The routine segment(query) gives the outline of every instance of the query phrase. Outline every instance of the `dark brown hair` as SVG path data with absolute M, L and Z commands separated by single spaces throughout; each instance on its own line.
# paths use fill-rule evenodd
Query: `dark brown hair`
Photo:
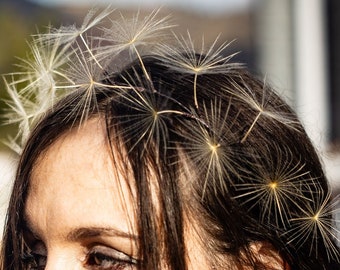
M 98 117 L 105 120 L 108 139 L 115 155 L 125 156 L 134 177 L 130 180 L 137 190 L 136 202 L 139 233 L 139 250 L 142 261 L 140 269 L 160 269 L 163 258 L 170 269 L 186 269 L 186 251 L 184 237 L 184 217 L 195 226 L 212 269 L 241 269 L 246 266 L 256 269 L 273 269 L 271 265 L 262 261 L 251 247 L 258 244 L 263 246 L 262 253 L 276 260 L 280 257 L 288 269 L 340 269 L 339 250 L 331 234 L 331 226 L 324 230 L 316 224 L 308 228 L 308 218 L 312 218 L 313 212 L 330 205 L 328 185 L 316 152 L 299 121 L 287 104 L 266 84 L 249 73 L 246 69 L 238 68 L 199 76 L 197 84 L 197 105 L 193 93 L 193 74 L 185 74 L 173 69 L 157 57 L 148 56 L 143 58 L 144 67 L 137 62 L 116 73 L 105 75 L 105 84 L 134 86 L 130 89 L 97 88 L 87 108 L 88 118 Z M 9 206 L 2 247 L 2 269 L 11 270 L 25 269 L 21 259 L 25 246 L 22 234 L 24 221 L 23 213 L 32 170 L 36 161 L 59 137 L 87 120 L 76 109 L 84 98 L 85 91 L 79 90 L 67 96 L 52 108 L 35 127 L 21 156 Z M 159 216 L 155 217 L 150 188 L 150 174 L 157 179 Z M 318 222 L 331 220 L 331 212 L 325 212 Z M 152 79 L 146 78 L 145 69 Z

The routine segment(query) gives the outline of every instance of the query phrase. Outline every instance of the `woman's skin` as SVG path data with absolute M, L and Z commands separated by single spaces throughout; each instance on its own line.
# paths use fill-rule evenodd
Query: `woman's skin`
M 38 160 L 33 169 L 25 211 L 26 225 L 26 240 L 38 265 L 45 266 L 47 270 L 58 269 L 136 269 L 137 254 L 138 254 L 136 243 L 137 238 L 133 205 L 133 199 L 126 183 L 126 179 L 113 166 L 103 122 L 98 119 L 92 119 L 83 124 L 80 128 L 75 128 L 62 136 L 45 151 Z M 188 254 L 189 269 L 208 269 L 196 238 L 188 227 L 185 235 Z

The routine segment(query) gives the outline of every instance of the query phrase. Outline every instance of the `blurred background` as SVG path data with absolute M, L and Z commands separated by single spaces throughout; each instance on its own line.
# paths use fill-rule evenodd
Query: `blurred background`
M 235 60 L 245 63 L 254 72 L 274 86 L 278 91 L 297 112 L 315 145 L 318 149 L 335 194 L 340 193 L 340 49 L 340 11 L 340 1 L 336 0 L 182 0 L 96 0 L 96 7 L 110 5 L 125 14 L 139 10 L 144 13 L 162 5 L 161 16 L 171 14 L 178 26 L 176 32 L 185 32 L 189 30 L 193 38 L 200 40 L 203 33 L 207 44 L 212 42 L 220 33 L 220 42 L 235 40 L 226 54 L 240 51 Z M 0 0 L 0 73 L 5 74 L 16 70 L 17 57 L 24 57 L 28 47 L 26 41 L 30 39 L 30 35 L 38 31 L 43 32 L 49 24 L 56 26 L 81 23 L 88 10 L 92 7 L 94 1 L 88 0 Z M 7 205 L 9 191 L 13 178 L 17 156 L 8 149 L 4 144 L 0 143 L 0 235 Z M 15 127 L 7 126 L 1 117 L 5 109 L 4 100 L 7 96 L 2 79 L 0 85 L 0 140 L 4 139 L 15 132 Z

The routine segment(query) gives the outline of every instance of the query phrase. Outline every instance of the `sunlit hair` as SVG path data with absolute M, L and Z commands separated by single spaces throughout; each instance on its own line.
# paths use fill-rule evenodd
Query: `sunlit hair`
M 276 261 L 280 259 L 288 269 L 337 269 L 340 265 L 340 255 L 336 237 L 338 233 L 333 215 L 334 211 L 329 188 L 318 157 L 304 130 L 293 111 L 265 82 L 254 77 L 240 64 L 232 62 L 232 55 L 222 56 L 228 44 L 216 45 L 218 40 L 206 48 L 203 41 L 197 48 L 190 36 L 171 38 L 171 44 L 165 41 L 173 35 L 169 30 L 172 26 L 167 17 L 158 19 L 158 10 L 143 18 L 138 14 L 130 20 L 122 16 L 107 26 L 96 26 L 112 13 L 111 8 L 98 13 L 91 11 L 80 28 L 72 27 L 51 28 L 47 34 L 39 34 L 33 37 L 31 58 L 22 61 L 22 71 L 5 76 L 5 80 L 10 97 L 8 119 L 19 124 L 19 133 L 8 144 L 21 155 L 10 203 L 2 246 L 2 269 L 16 270 L 25 268 L 22 258 L 26 248 L 23 238 L 24 210 L 32 169 L 37 160 L 61 135 L 93 118 L 105 121 L 108 141 L 117 167 L 121 156 L 128 164 L 129 184 L 137 189 L 135 201 L 139 241 L 140 269 L 160 269 L 165 262 L 169 269 L 186 269 L 185 224 L 191 221 L 211 269 L 281 269 L 262 259 L 267 256 Z M 102 31 L 102 36 L 92 36 L 87 33 L 97 27 Z M 156 186 L 157 200 L 152 199 L 152 184 Z

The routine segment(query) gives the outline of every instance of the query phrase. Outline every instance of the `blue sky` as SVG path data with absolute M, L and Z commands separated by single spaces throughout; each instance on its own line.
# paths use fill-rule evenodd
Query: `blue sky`
M 99 0 L 95 1 L 87 0 L 72 0 L 71 4 L 86 4 L 93 5 L 94 3 L 99 4 L 108 4 L 110 3 L 119 7 L 131 5 L 138 6 L 164 6 L 177 7 L 181 8 L 207 12 L 232 12 L 244 9 L 248 7 L 250 3 L 256 0 Z M 42 4 L 55 6 L 60 5 L 69 4 L 70 0 L 29 0 L 35 2 Z

